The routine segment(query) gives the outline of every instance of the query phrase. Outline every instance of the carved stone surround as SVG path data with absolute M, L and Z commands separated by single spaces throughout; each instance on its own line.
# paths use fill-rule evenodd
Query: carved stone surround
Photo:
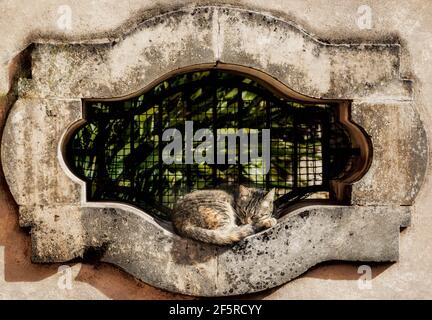
M 321 42 L 294 24 L 268 15 L 230 7 L 200 7 L 169 12 L 144 21 L 136 28 L 115 41 L 101 40 L 90 43 L 70 44 L 36 43 L 30 49 L 32 78 L 19 81 L 19 97 L 9 115 L 2 140 L 2 164 L 9 187 L 19 207 L 21 226 L 31 227 L 32 259 L 36 262 L 62 262 L 82 256 L 91 249 L 99 250 L 102 261 L 113 263 L 145 282 L 160 288 L 191 295 L 210 296 L 233 295 L 253 292 L 277 286 L 293 279 L 320 262 L 331 260 L 372 261 L 398 261 L 400 227 L 409 225 L 412 204 L 423 181 L 427 160 L 427 141 L 412 98 L 412 82 L 400 76 L 400 44 L 330 44 Z M 372 160 L 368 172 L 352 185 L 350 206 L 323 205 L 305 206 L 283 216 L 275 227 L 248 238 L 231 248 L 216 247 L 181 238 L 173 233 L 170 225 L 157 220 L 140 210 L 121 203 L 91 203 L 86 201 L 85 183 L 74 176 L 64 163 L 63 147 L 70 131 L 82 121 L 82 98 L 110 98 L 124 96 L 137 92 L 176 70 L 200 65 L 211 66 L 243 66 L 262 72 L 298 93 L 313 98 L 351 100 L 352 119 L 371 139 Z

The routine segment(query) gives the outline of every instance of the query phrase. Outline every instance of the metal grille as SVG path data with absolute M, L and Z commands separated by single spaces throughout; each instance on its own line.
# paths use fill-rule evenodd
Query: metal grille
M 182 74 L 165 81 L 140 96 L 126 100 L 112 101 L 85 101 L 86 123 L 75 132 L 68 145 L 67 157 L 72 170 L 87 182 L 87 198 L 92 201 L 121 201 L 143 208 L 146 212 L 168 219 L 170 210 L 179 197 L 193 190 L 214 187 L 224 183 L 238 183 L 265 189 L 276 188 L 277 204 L 293 202 L 313 192 L 329 191 L 329 180 L 342 172 L 354 155 L 349 136 L 335 118 L 335 107 L 330 104 L 309 104 L 278 97 L 255 81 L 237 74 L 214 70 Z M 215 152 L 215 164 L 184 164 L 185 156 L 183 151 L 182 164 L 165 164 L 162 160 L 162 151 L 167 142 L 161 141 L 164 130 L 171 128 L 179 129 L 184 139 L 185 121 L 193 120 L 194 130 L 209 128 L 214 135 L 239 129 L 255 130 L 270 129 L 271 136 L 270 155 L 270 169 L 266 175 L 258 171 L 259 163 L 239 164 L 239 152 L 236 152 L 236 164 L 216 164 L 218 156 Z M 194 142 L 195 148 L 202 142 Z

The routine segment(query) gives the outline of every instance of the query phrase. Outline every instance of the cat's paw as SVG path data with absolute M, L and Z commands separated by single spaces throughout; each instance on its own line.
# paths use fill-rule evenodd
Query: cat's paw
M 272 227 L 276 225 L 277 224 L 277 220 L 274 218 L 269 218 L 258 221 L 255 225 L 257 227 L 263 229 L 267 229 Z
M 268 221 L 267 226 L 268 224 L 268 228 L 270 228 L 276 225 L 277 223 L 277 219 L 275 218 L 269 218 Z

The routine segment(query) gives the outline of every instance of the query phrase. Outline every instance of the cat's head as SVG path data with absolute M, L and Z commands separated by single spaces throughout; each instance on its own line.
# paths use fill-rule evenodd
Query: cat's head
M 244 223 L 250 224 L 258 221 L 264 219 L 269 218 L 273 215 L 273 211 L 274 207 L 273 205 L 275 193 L 275 189 L 272 189 L 268 192 L 264 190 L 253 188 L 249 188 L 240 184 L 236 203 L 238 208 L 238 214 L 240 219 Z

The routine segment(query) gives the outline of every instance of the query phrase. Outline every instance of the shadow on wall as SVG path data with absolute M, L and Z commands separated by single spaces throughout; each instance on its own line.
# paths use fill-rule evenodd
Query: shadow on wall
M 372 262 L 355 262 L 333 261 L 321 263 L 315 266 L 306 272 L 302 277 L 309 278 L 313 278 L 327 280 L 352 280 L 356 281 L 365 273 L 360 270 L 359 272 L 359 267 L 363 265 L 369 266 L 371 269 L 371 278 L 374 279 L 377 277 L 392 265 L 395 263 L 391 262 L 382 263 Z
M 0 177 L 0 245 L 5 247 L 4 268 L 5 281 L 9 282 L 28 281 L 39 281 L 56 273 L 59 265 L 54 264 L 50 265 L 38 265 L 32 264 L 30 260 L 31 252 L 31 244 L 30 237 L 18 224 L 18 208 L 7 187 L 4 178 Z

